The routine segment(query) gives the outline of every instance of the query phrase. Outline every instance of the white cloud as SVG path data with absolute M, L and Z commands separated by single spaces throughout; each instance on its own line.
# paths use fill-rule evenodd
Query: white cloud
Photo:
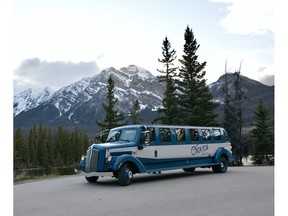
M 56 90 L 64 86 L 80 80 L 82 78 L 96 75 L 99 71 L 98 65 L 94 62 L 83 62 L 75 63 L 71 62 L 57 61 L 53 62 L 43 61 L 37 58 L 33 58 L 24 60 L 20 65 L 14 72 L 14 93 L 25 90 L 28 88 L 32 88 L 33 89 L 45 87 L 50 87 Z
M 274 72 L 275 70 L 273 66 L 271 67 L 260 67 L 258 71 L 258 80 L 263 83 L 270 86 L 274 85 L 275 80 L 274 79 Z
M 274 2 L 276 1 L 270 0 L 210 0 L 211 2 L 224 3 L 228 4 L 226 10 L 227 14 L 224 19 L 220 20 L 220 25 L 229 33 L 234 33 L 244 35 L 262 35 L 274 33 Z

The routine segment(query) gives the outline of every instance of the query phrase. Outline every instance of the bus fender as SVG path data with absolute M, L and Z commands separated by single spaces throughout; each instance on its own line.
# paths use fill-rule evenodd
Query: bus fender
M 127 162 L 128 162 L 132 163 L 136 165 L 139 171 L 139 173 L 145 173 L 147 172 L 143 164 L 136 158 L 130 155 L 124 154 L 120 156 L 116 159 L 116 160 L 114 164 L 113 169 L 114 171 L 118 171 L 122 165 L 123 164 Z
M 230 162 L 234 160 L 233 159 L 232 153 L 227 150 L 228 149 L 223 148 L 219 148 L 216 152 L 214 156 L 214 159 L 216 163 L 221 163 L 221 156 L 224 156 L 227 160 L 228 161 Z

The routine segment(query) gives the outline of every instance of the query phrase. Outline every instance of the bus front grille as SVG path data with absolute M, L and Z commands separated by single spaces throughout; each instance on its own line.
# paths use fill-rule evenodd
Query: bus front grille
M 86 162 L 86 172 L 97 172 L 98 160 L 99 151 L 92 148 L 87 151 Z

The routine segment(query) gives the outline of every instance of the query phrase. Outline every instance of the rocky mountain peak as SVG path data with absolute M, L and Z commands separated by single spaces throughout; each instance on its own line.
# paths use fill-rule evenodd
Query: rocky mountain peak
M 128 75 L 128 76 L 132 76 L 136 75 L 141 78 L 144 79 L 155 78 L 152 74 L 152 73 L 143 68 L 140 67 L 135 65 L 130 65 L 126 67 L 123 67 L 119 70 L 122 71 Z

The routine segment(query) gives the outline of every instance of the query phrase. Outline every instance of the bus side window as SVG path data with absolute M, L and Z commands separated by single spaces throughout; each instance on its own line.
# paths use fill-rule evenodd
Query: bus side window
M 191 141 L 199 141 L 199 136 L 198 129 L 189 129 L 190 133 Z
M 213 129 L 214 136 L 214 140 L 217 141 L 221 141 L 221 133 L 220 129 Z
M 205 142 L 206 141 L 210 141 L 211 139 L 210 133 L 209 129 L 202 129 L 202 133 L 203 141 Z
M 185 142 L 186 140 L 185 133 L 185 129 L 181 128 L 176 128 L 176 136 L 177 142 Z
M 171 135 L 170 128 L 159 128 L 160 139 L 160 143 L 171 143 Z

